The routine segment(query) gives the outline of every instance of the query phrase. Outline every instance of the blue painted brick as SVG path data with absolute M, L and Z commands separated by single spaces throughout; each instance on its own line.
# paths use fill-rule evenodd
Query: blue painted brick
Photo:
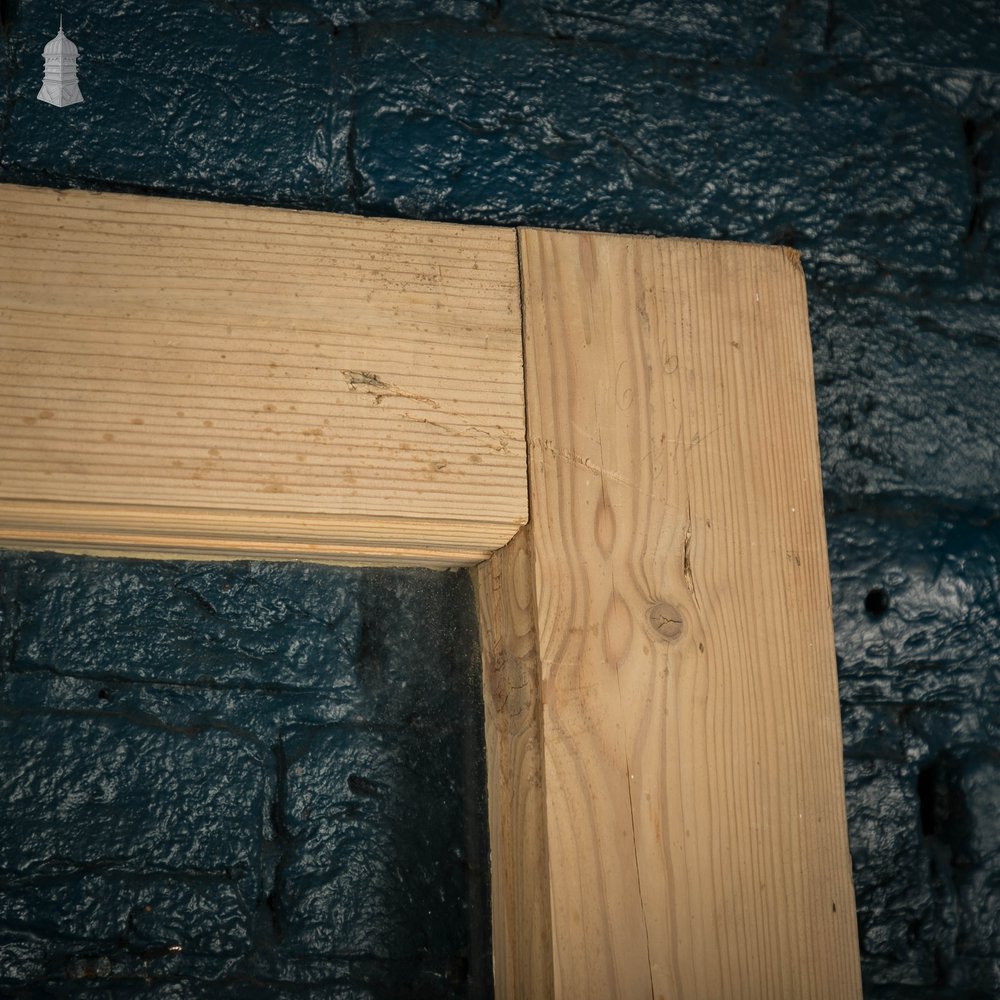
M 916 768 L 903 762 L 848 758 L 845 764 L 847 791 L 852 803 L 849 825 L 854 872 L 862 963 L 866 983 L 925 985 L 934 982 L 934 949 L 926 947 L 929 939 L 933 944 L 947 936 L 930 884 L 931 865 L 921 837 L 917 793 Z
M 215 729 L 184 733 L 115 716 L 23 714 L 0 718 L 0 800 L 4 803 L 5 829 L 0 842 L 0 955 L 0 980 L 18 986 L 53 976 L 59 981 L 90 977 L 93 962 L 111 974 L 143 980 L 149 961 L 157 961 L 157 974 L 178 963 L 206 962 L 216 974 L 228 958 L 247 953 L 255 904 L 266 783 L 259 757 L 245 742 Z M 162 951 L 169 945 L 180 946 L 184 958 Z
M 41 936 L 34 932 L 24 933 L 4 928 L 0 930 L 0 988 L 10 989 L 41 980 L 46 976 L 48 964 L 48 952 L 52 947 Z
M 242 14 L 221 4 L 125 2 L 63 5 L 66 33 L 80 48 L 79 76 L 84 103 L 60 110 L 35 100 L 42 76 L 41 50 L 58 26 L 56 9 L 21 2 L 11 36 L 14 64 L 7 125 L 0 148 L 0 170 L 5 178 L 57 185 L 113 187 L 184 195 L 321 208 L 345 204 L 349 179 L 342 146 L 347 127 L 348 85 L 342 72 L 334 73 L 334 63 L 343 64 L 351 51 L 348 44 L 319 29 L 308 15 L 281 12 L 259 25 L 249 10 Z
M 1000 336 L 995 307 L 834 292 L 815 286 L 809 299 L 824 482 L 828 491 L 851 495 L 890 493 L 989 502 L 1000 493 L 1000 401 L 995 390 L 1000 381 Z
M 89 945 L 92 949 L 125 947 L 137 954 L 171 944 L 179 945 L 187 957 L 194 953 L 216 957 L 243 953 L 248 949 L 251 912 L 239 885 L 239 869 L 231 876 L 223 872 L 116 872 L 111 862 L 101 872 L 72 870 L 58 875 L 14 878 L 0 894 L 0 919 L 5 927 L 73 942 L 76 950 Z
M 404 30 L 374 38 L 361 54 L 368 71 L 357 96 L 357 163 L 366 210 L 411 216 L 791 243 L 804 251 L 808 268 L 875 283 L 883 271 L 898 271 L 908 282 L 954 278 L 958 274 L 971 197 L 961 121 L 952 111 L 884 89 L 860 75 L 845 85 L 817 71 L 712 69 L 591 46 L 460 32 Z
M 936 67 L 950 67 L 1000 73 L 1000 36 L 997 7 L 993 0 L 945 0 L 939 3 L 928 0 L 889 0 L 874 4 L 863 0 L 838 0 L 829 6 L 825 24 L 824 39 L 826 51 L 838 57 L 893 62 L 906 62 Z
M 984 958 L 992 955 L 992 961 L 982 964 L 976 974 L 985 980 L 975 984 L 983 988 L 1000 989 L 1000 978 L 995 977 L 1000 965 L 997 944 L 1000 940 L 1000 755 L 995 741 L 990 741 L 979 753 L 966 757 L 960 772 L 959 781 L 968 829 L 953 858 L 963 932 L 959 944 L 960 950 L 972 957 Z
M 66 866 L 101 865 L 122 871 L 213 872 L 256 863 L 265 791 L 260 757 L 246 742 L 216 729 L 180 733 L 114 716 L 51 716 L 29 713 L 0 718 L 0 796 L 5 804 L 8 827 L 0 846 L 0 870 L 6 878 L 59 874 Z
M 109 574 L 110 563 L 99 559 L 75 559 L 53 556 L 14 558 L 3 567 L 4 587 L 24 609 L 17 618 L 17 671 L 37 670 L 106 682 L 115 691 L 115 682 L 194 686 L 312 693 L 320 689 L 348 701 L 355 696 L 346 666 L 356 657 L 360 626 L 356 589 L 360 574 L 308 565 L 238 563 L 222 567 L 193 563 L 124 562 Z
M 1000 632 L 1000 538 L 991 515 L 960 509 L 933 520 L 906 504 L 871 513 L 835 514 L 828 519 L 833 600 L 842 698 L 850 702 L 1000 704 L 1000 658 L 995 641 Z M 866 598 L 873 589 L 884 590 L 889 608 L 877 616 L 866 610 Z
M 380 960 L 407 954 L 419 968 L 421 955 L 443 975 L 449 959 L 462 949 L 461 921 L 453 910 L 467 899 L 466 873 L 477 860 L 465 854 L 464 810 L 456 807 L 469 794 L 462 786 L 464 748 L 460 722 L 449 726 L 438 719 L 414 719 L 407 731 L 331 730 L 300 734 L 286 743 L 289 760 L 287 825 L 291 848 L 283 876 L 288 879 L 288 947 L 298 955 L 366 955 Z
M 500 24 L 512 31 L 530 33 L 579 43 L 586 42 L 655 54 L 672 58 L 704 62 L 733 61 L 747 63 L 760 56 L 774 36 L 782 30 L 786 4 L 777 0 L 685 0 L 666 4 L 650 3 L 643 0 L 587 0 L 570 4 L 561 2 L 542 4 L 526 0 L 506 0 L 501 7 Z
M 108 981 L 127 991 L 176 979 L 181 996 L 283 996 L 343 996 L 466 996 L 488 977 L 481 704 L 469 577 L 460 573 L 358 571 L 303 565 L 112 562 L 78 557 L 9 554 L 0 570 L 0 774 L 0 798 L 15 826 L 0 842 L 0 972 L 13 987 L 41 982 L 56 995 L 73 995 L 73 984 Z

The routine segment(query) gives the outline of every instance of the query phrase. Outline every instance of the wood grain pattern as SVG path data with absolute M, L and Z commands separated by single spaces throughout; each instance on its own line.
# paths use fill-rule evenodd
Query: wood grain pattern
M 483 636 L 498 997 L 845 998 L 860 995 L 810 352 L 802 275 L 793 254 L 773 248 L 529 231 L 520 232 L 532 524 L 503 547 L 527 517 L 517 249 L 509 232 L 0 185 L 0 545 L 143 556 L 293 558 L 355 563 L 455 565 L 492 557 L 476 571 Z
M 519 297 L 514 234 L 508 230 L 414 223 L 152 198 L 1 186 L 0 207 L 0 545 L 84 551 L 230 558 L 235 555 L 451 565 L 476 562 L 503 545 L 526 519 Z
M 861 995 L 854 902 L 846 833 L 839 716 L 811 360 L 803 277 L 795 255 L 781 249 L 689 241 L 614 237 L 522 230 L 531 525 L 527 531 L 536 608 L 541 714 L 541 747 L 555 994 L 559 998 L 855 998 Z M 538 848 L 531 847 L 520 877 L 533 881 Z
M 483 676 L 490 829 L 492 918 L 496 997 L 551 1000 L 554 990 L 542 736 L 536 601 L 530 533 L 526 528 L 474 572 L 483 650 Z

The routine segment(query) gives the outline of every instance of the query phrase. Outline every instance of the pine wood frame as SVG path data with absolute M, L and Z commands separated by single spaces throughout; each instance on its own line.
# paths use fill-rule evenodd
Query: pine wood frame
M 797 256 L 783 248 L 544 231 L 443 226 L 0 185 L 0 425 L 0 546 L 151 556 L 313 558 L 331 562 L 475 566 L 483 650 L 489 781 L 496 991 L 499 998 L 724 997 L 860 997 L 857 939 L 844 807 L 840 732 L 806 296 Z

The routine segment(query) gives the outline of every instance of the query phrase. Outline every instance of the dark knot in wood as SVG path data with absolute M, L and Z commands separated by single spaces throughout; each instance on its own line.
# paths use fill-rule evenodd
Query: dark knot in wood
M 648 623 L 658 638 L 669 641 L 676 640 L 682 634 L 684 626 L 683 617 L 677 607 L 669 603 L 660 601 L 650 606 L 646 615 Z

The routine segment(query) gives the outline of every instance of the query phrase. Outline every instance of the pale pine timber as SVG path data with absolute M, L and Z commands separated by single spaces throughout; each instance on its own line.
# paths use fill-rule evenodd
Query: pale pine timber
M 446 565 L 473 564 L 504 544 L 527 519 L 519 295 L 515 237 L 511 230 L 369 219 L 265 208 L 0 185 L 0 546 L 125 555 L 200 558 L 297 558 L 332 562 Z
M 488 786 L 489 837 L 491 853 L 491 889 L 495 995 L 500 999 L 552 1000 L 554 992 L 547 836 L 543 766 L 536 599 L 530 532 L 525 528 L 503 549 L 475 569 L 474 578 L 479 616 L 483 664 L 483 688 Z
M 498 969 L 517 940 L 518 907 L 533 927 L 540 879 L 549 895 L 553 994 L 566 1000 L 654 997 L 669 1000 L 857 998 L 861 995 L 851 864 L 847 845 L 841 742 L 812 369 L 803 276 L 795 254 L 778 248 L 525 230 L 520 232 L 524 305 L 530 524 L 513 543 L 531 564 L 513 569 L 505 552 L 478 571 L 487 699 L 503 714 L 504 692 L 490 692 L 491 672 L 515 658 L 510 699 L 531 746 L 519 757 L 502 728 L 492 722 L 491 804 L 515 815 L 494 820 L 529 833 L 527 843 L 506 842 L 500 851 L 507 886 L 494 881 L 508 939 L 496 941 Z M 533 994 L 513 987 L 497 990 L 501 999 Z

